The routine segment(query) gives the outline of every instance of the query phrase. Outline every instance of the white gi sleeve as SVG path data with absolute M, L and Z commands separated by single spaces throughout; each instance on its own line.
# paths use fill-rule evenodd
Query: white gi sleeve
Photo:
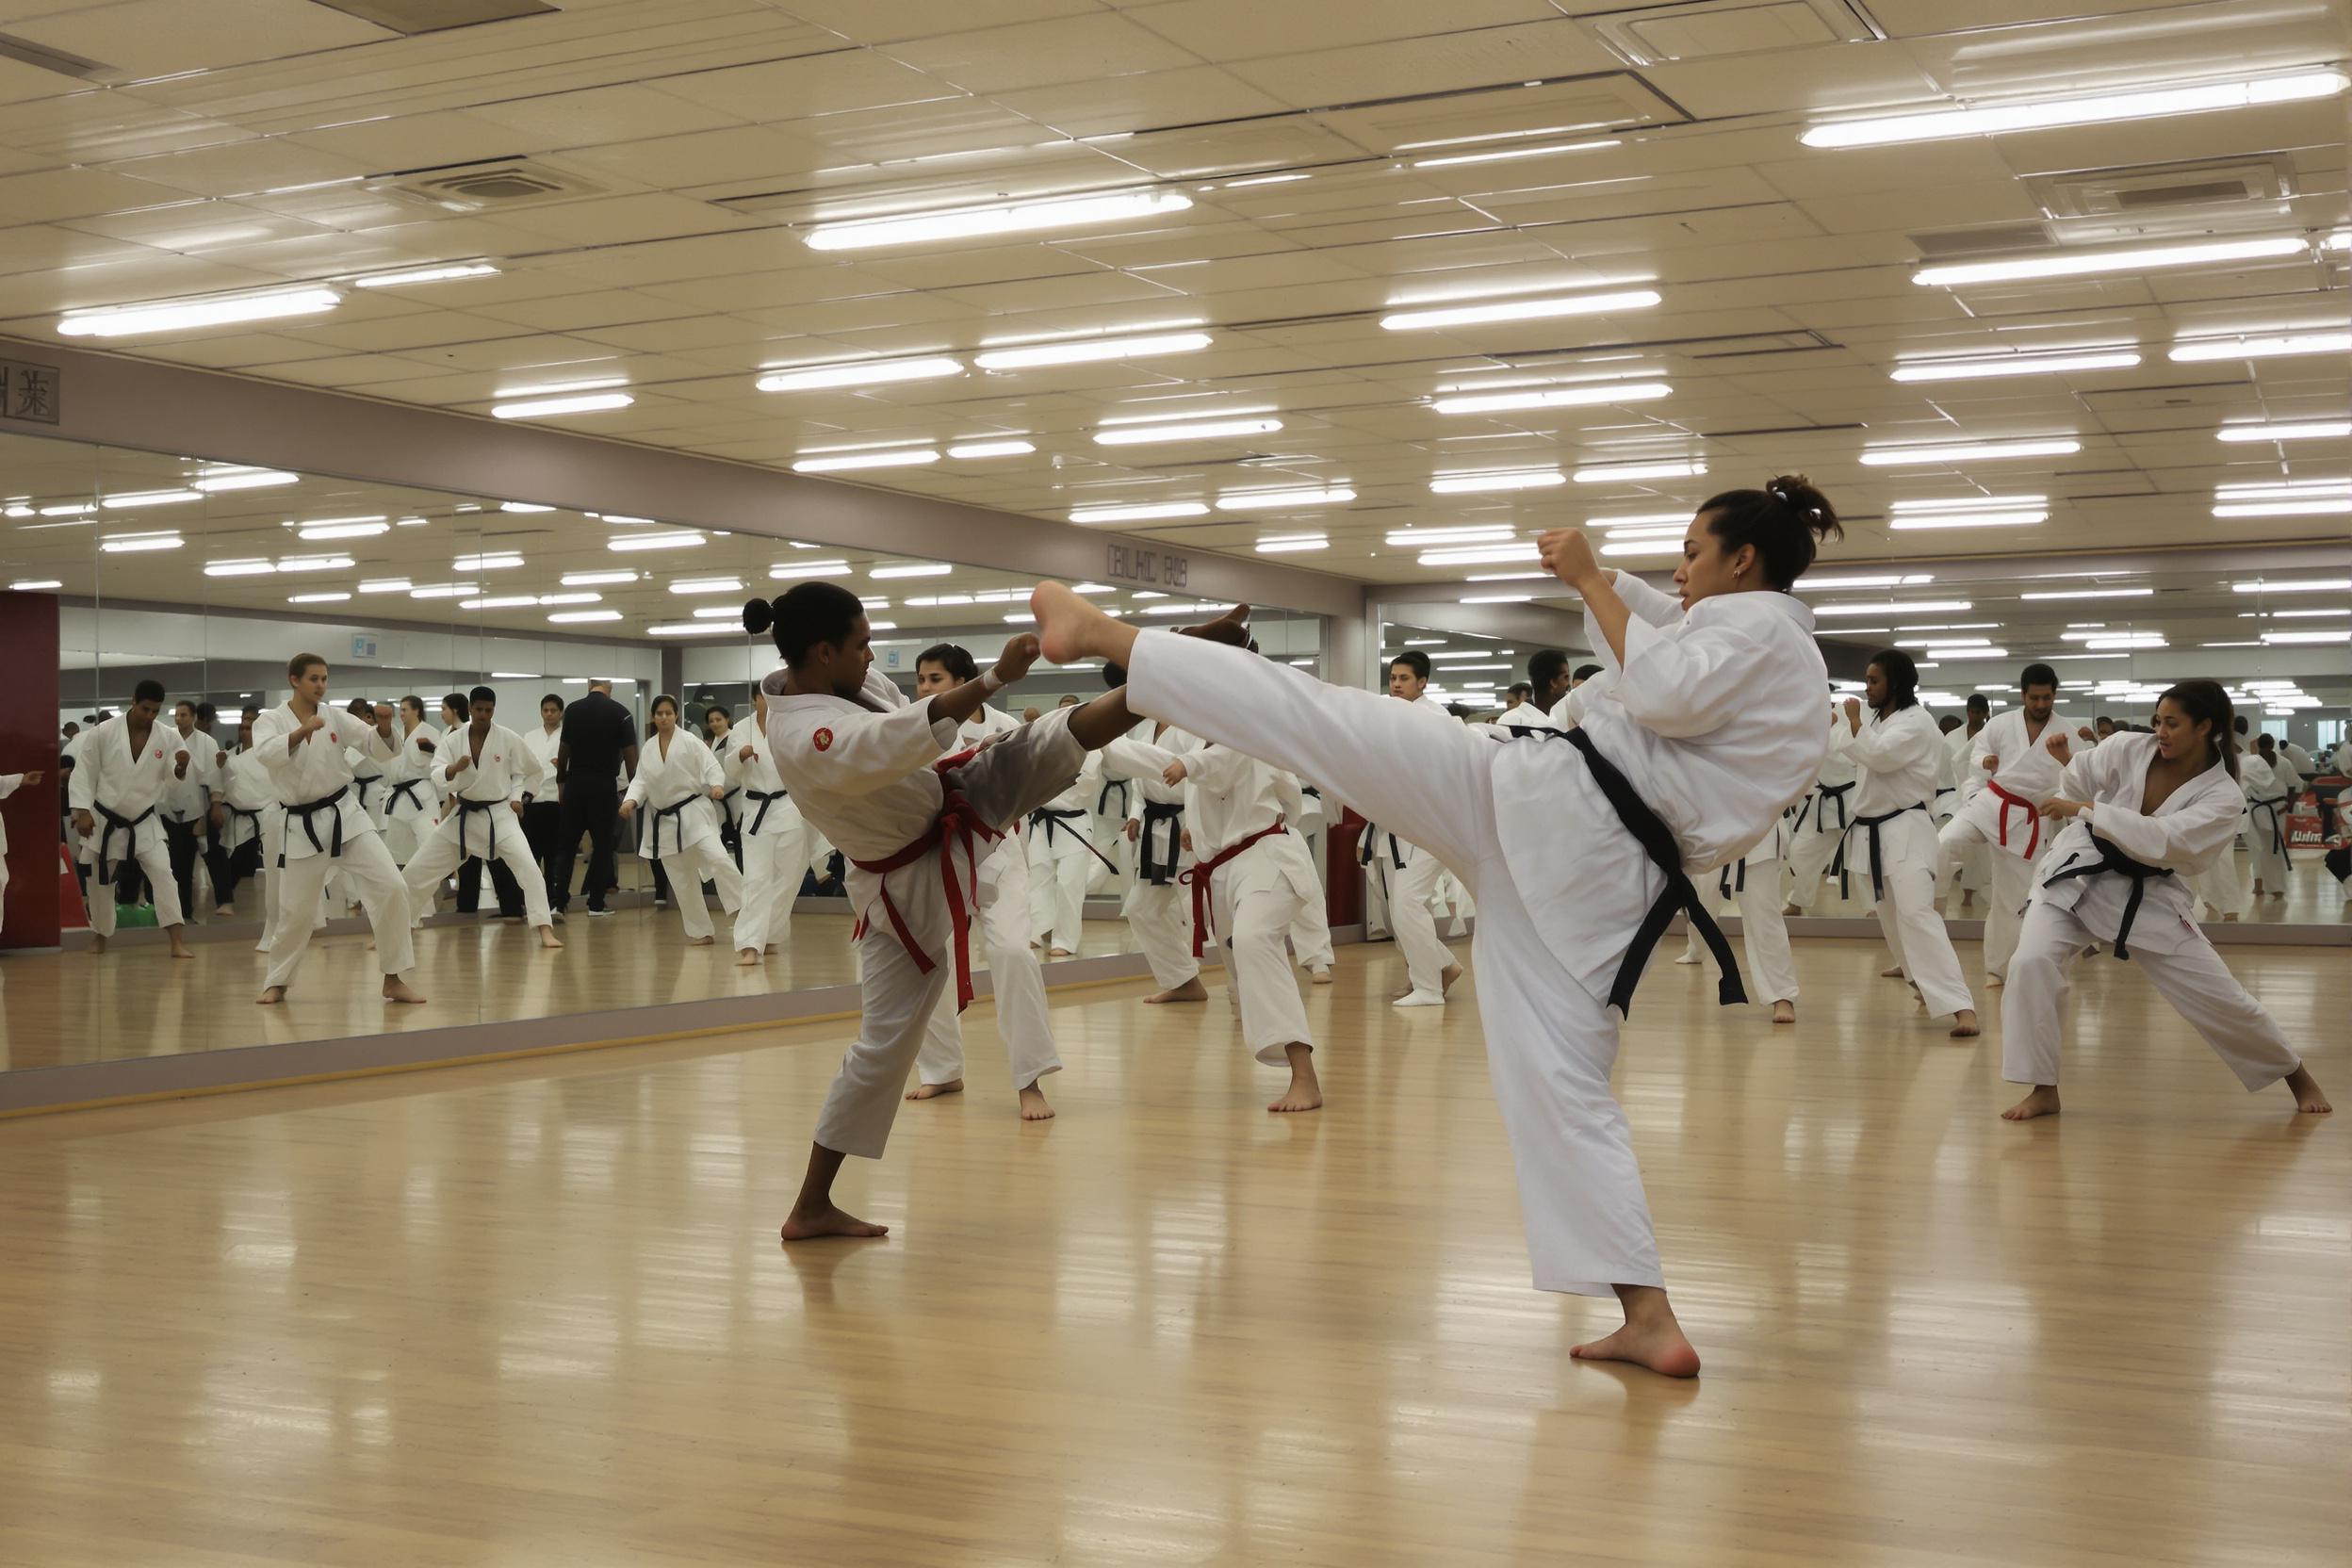
M 1720 624 L 1690 628 L 1681 637 L 1670 638 L 1655 626 L 1638 616 L 1628 620 L 1625 631 L 1625 653 L 1620 678 L 1611 693 L 1642 727 L 1666 738 L 1692 738 L 1719 729 L 1751 704 L 1754 684 L 1772 674 L 1772 654 L 1757 642 L 1735 627 Z
M 1686 613 L 1677 596 L 1665 593 L 1628 572 L 1619 570 L 1615 573 L 1613 585 L 1620 598 L 1637 618 L 1662 629 L 1675 624 Z M 1596 646 L 1606 647 L 1606 639 L 1595 639 Z
M 2218 782 L 2200 789 L 2187 801 L 2157 815 L 2145 815 L 2127 805 L 2102 800 L 2096 803 L 2089 818 L 2092 830 L 2135 860 L 2194 875 L 2210 868 L 2235 841 L 2243 803 L 2225 776 Z

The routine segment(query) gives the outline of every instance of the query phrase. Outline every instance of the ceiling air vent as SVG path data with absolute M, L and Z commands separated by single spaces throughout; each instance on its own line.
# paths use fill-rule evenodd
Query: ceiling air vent
M 2147 216 L 2173 209 L 2191 211 L 2247 202 L 2280 202 L 2295 193 L 2291 169 L 2284 155 L 2073 172 L 2029 180 L 2028 188 L 2048 212 L 2059 219 L 2100 219 Z
M 367 189 L 425 205 L 468 213 L 493 208 L 562 200 L 601 193 L 601 187 L 522 158 L 509 158 L 389 173 L 369 181 Z
M 1884 35 L 1848 0 L 1684 0 L 1680 4 L 1656 5 L 1587 19 L 1587 25 L 1601 41 L 1627 62 L 1641 67 L 1665 61 L 1724 57 L 1882 39 Z
M 1968 256 L 2008 253 L 2027 253 L 2052 248 L 2053 242 L 2041 223 L 1985 226 L 1947 232 L 1914 234 L 1907 237 L 1924 260 L 1935 261 Z
M 0 34 L 0 57 L 38 68 L 85 80 L 105 80 L 122 75 L 116 68 L 7 34 Z
M 557 11 L 558 8 L 545 0 L 313 0 L 323 7 L 398 33 L 410 36 Z

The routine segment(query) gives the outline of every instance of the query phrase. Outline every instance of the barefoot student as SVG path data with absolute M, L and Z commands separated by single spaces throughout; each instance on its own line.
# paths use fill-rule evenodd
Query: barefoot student
M 1990 719 L 1970 743 L 1970 769 L 1984 779 L 1980 792 L 1972 792 L 1938 835 L 1943 869 L 1952 869 L 1969 848 L 1988 846 L 1991 904 L 1984 928 L 1983 957 L 1989 985 L 2003 985 L 2034 871 L 2046 846 L 2039 808 L 2057 791 L 2061 767 L 2050 747 L 2066 738 L 2067 725 L 2053 714 L 2059 678 L 2050 664 L 2028 664 L 2019 677 L 2020 706 Z
M 721 765 L 743 805 L 738 841 L 743 873 L 742 906 L 732 935 L 740 967 L 758 967 L 787 932 L 808 862 L 806 824 L 769 759 L 765 734 L 766 701 L 764 694 L 754 693 L 754 723 L 728 733 Z
M 1055 1115 L 1041 1087 L 1043 1076 L 1063 1070 L 1050 1021 L 1039 958 L 1031 945 L 1030 866 L 1021 838 L 1008 832 L 982 854 L 974 882 L 977 919 L 988 954 L 997 1026 L 1004 1044 L 1022 1119 L 1050 1119 Z M 933 1006 L 917 1064 L 918 1086 L 906 1097 L 919 1102 L 962 1091 L 965 1059 L 957 1008 L 943 1004 Z M 974 659 L 959 645 L 940 644 L 923 651 L 917 659 L 917 698 L 943 695 L 980 678 Z M 1009 713 L 983 702 L 957 728 L 957 749 L 973 748 L 1021 727 Z
M 701 737 L 678 724 L 679 707 L 675 697 L 664 694 L 655 697 L 651 711 L 655 731 L 643 751 L 637 772 L 618 809 L 623 821 L 645 809 L 651 817 L 640 840 L 639 854 L 663 867 L 691 946 L 712 945 L 715 932 L 700 885 L 706 878 L 713 882 L 723 907 L 731 914 L 742 907 L 743 877 L 722 844 L 719 803 L 727 792 L 724 770 Z
M 1193 948 L 1189 895 L 1180 879 L 1196 863 L 1186 825 L 1184 786 L 1166 782 L 1165 768 L 1139 776 L 1140 793 L 1132 804 L 1125 830 L 1135 850 L 1135 877 L 1121 909 L 1150 965 L 1158 991 L 1143 999 L 1149 1005 L 1205 1001 L 1208 995 Z M 1200 748 L 1200 738 L 1163 723 L 1152 726 L 1152 743 L 1176 760 Z
M 274 874 L 284 881 L 265 988 L 258 1001 L 265 1005 L 282 1003 L 312 936 L 314 912 L 329 875 L 338 870 L 357 891 L 373 931 L 386 1000 L 413 1004 L 425 1001 L 400 975 L 414 965 L 408 887 L 368 812 L 360 808 L 354 794 L 352 751 L 383 762 L 394 757 L 391 707 L 375 706 L 368 720 L 325 707 L 329 668 L 323 657 L 302 652 L 288 662 L 289 701 L 256 717 L 253 749 L 283 810 L 282 841 Z
M 166 932 L 174 958 L 192 957 L 184 939 L 184 917 L 160 814 L 169 791 L 189 775 L 193 758 L 179 735 L 159 719 L 165 693 L 159 681 L 139 680 L 128 710 L 84 733 L 69 781 L 74 825 L 83 841 L 83 855 L 94 869 L 88 903 L 92 952 L 103 954 L 118 924 L 114 880 L 124 861 L 136 861 L 150 887 L 157 925 Z
M 1446 870 L 1437 855 L 1394 832 L 1384 832 L 1380 849 L 1393 864 L 1393 874 L 1383 874 L 1388 923 L 1407 965 L 1407 987 L 1391 999 L 1395 1006 L 1440 1008 L 1462 971 L 1438 934 L 1432 902 Z M 1389 696 L 1453 721 L 1444 704 L 1426 694 L 1432 668 L 1428 655 L 1418 649 L 1406 649 L 1391 662 L 1386 672 Z M 1380 825 L 1368 823 L 1364 841 L 1370 845 Z
M 1882 931 L 1898 971 L 1908 979 L 1931 1016 L 1953 1015 L 1952 1037 L 1972 1037 L 1980 1032 L 1973 1002 L 1936 900 L 1939 873 L 1938 840 L 1930 811 L 1943 738 L 1917 698 L 1917 668 L 1908 655 L 1892 648 L 1873 656 L 1867 668 L 1866 694 L 1871 708 L 1866 724 L 1861 699 L 1845 699 L 1842 724 L 1833 730 L 1834 743 L 1855 762 L 1859 775 L 1848 858 L 1856 874 L 1866 879 Z
M 1537 1288 L 1619 1298 L 1625 1328 L 1574 1352 L 1687 1377 L 1700 1364 L 1670 1308 L 1626 1120 L 1609 1086 L 1621 1019 L 1651 949 L 1677 908 L 1704 923 L 1725 972 L 1723 1000 L 1742 1000 L 1736 967 L 1689 878 L 1743 854 L 1813 781 L 1828 739 L 1820 708 L 1827 678 L 1808 609 L 1788 592 L 1838 525 L 1827 501 L 1801 478 L 1715 496 L 1693 517 L 1675 576 L 1680 600 L 1597 563 L 1584 533 L 1557 530 L 1540 540 L 1545 565 L 1585 599 L 1587 634 L 1608 665 L 1566 698 L 1570 728 L 1505 739 L 1388 697 L 1326 685 L 1285 664 L 1120 624 L 1057 584 L 1042 584 L 1032 600 L 1050 658 L 1106 657 L 1129 668 L 1133 699 L 1145 711 L 1299 774 L 1432 850 L 1468 880 L 1481 913 L 1475 937 L 1490 1068 L 1515 1159 Z
M 537 930 L 542 949 L 560 949 L 544 878 L 534 861 L 522 819 L 531 797 L 552 792 L 552 781 L 542 776 L 540 760 L 524 738 L 496 722 L 496 694 L 491 688 L 477 685 L 467 695 L 467 723 L 449 731 L 434 760 L 433 769 L 450 787 L 449 811 L 403 869 L 413 907 L 420 910 L 449 872 L 474 860 L 502 863 L 521 893 L 529 923 Z
M 781 1233 L 786 1240 L 887 1233 L 837 1208 L 830 1188 L 845 1156 L 880 1157 L 932 1010 L 950 989 L 958 1010 L 971 1000 L 970 929 L 982 858 L 1014 820 L 1070 788 L 1093 748 L 1128 731 L 1135 723 L 1119 692 L 1046 714 L 972 754 L 959 750 L 961 727 L 994 692 L 1024 676 L 1039 654 L 1035 635 L 1015 635 L 986 676 L 908 701 L 890 679 L 874 670 L 868 620 L 858 597 L 834 584 L 810 581 L 745 607 L 744 623 L 753 633 L 771 630 L 787 667 L 765 678 L 771 757 L 808 821 L 841 848 L 849 862 L 848 893 L 857 916 L 862 1020 L 820 1114 L 804 1184 Z
M 2004 1079 L 2034 1086 L 2003 1118 L 2019 1121 L 2057 1112 L 2061 1009 L 2077 955 L 2093 942 L 2110 943 L 2115 959 L 2129 961 L 2199 1034 L 2251 1092 L 2284 1079 L 2302 1113 L 2326 1114 L 2331 1106 L 2272 1016 L 2241 986 L 2196 923 L 2189 877 L 2230 850 L 2243 802 L 2231 745 L 2231 703 L 2217 682 L 2192 679 L 2173 686 L 2159 698 L 2152 733 L 2119 733 L 2071 758 L 2063 735 L 2049 747 L 2066 771 L 2043 814 L 2058 826 L 2026 913 L 2001 1008 Z

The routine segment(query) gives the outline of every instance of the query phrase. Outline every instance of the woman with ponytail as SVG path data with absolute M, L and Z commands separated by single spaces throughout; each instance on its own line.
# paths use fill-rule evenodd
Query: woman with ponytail
M 2153 733 L 2119 733 L 2074 757 L 2062 734 L 2050 750 L 2066 768 L 2058 794 L 2043 806 L 2043 816 L 2064 826 L 2041 860 L 2002 1001 L 2003 1076 L 2033 1090 L 2002 1115 L 2013 1122 L 2057 1113 L 2061 1008 L 2077 956 L 2093 942 L 2110 943 L 2115 959 L 2130 961 L 2210 1045 L 2251 1093 L 2284 1079 L 2301 1113 L 2327 1114 L 2332 1107 L 2275 1021 L 2234 977 L 2195 922 L 2190 879 L 2229 851 L 2243 809 L 2230 698 L 2213 680 L 2188 680 L 2171 688 L 2159 699 Z
M 1581 596 L 1601 671 L 1566 696 L 1563 729 L 1474 730 L 1423 706 L 1319 681 L 1288 665 L 1115 621 L 1059 583 L 1041 584 L 1031 599 L 1050 659 L 1102 658 L 1129 670 L 1131 704 L 1151 716 L 1309 779 L 1434 854 L 1462 879 L 1479 906 L 1476 952 L 1490 1066 L 1515 1161 L 1538 1289 L 1618 1297 L 1625 1327 L 1572 1353 L 1690 1377 L 1700 1365 L 1669 1304 L 1626 1119 L 1609 1087 L 1622 1018 L 1650 951 L 1675 912 L 1689 914 L 1717 956 L 1725 1004 L 1745 1000 L 1735 962 L 1690 878 L 1735 860 L 1769 834 L 1781 810 L 1811 788 L 1827 743 L 1820 705 L 1828 679 L 1808 609 L 1788 591 L 1839 528 L 1828 500 L 1798 475 L 1712 497 L 1694 513 L 1670 594 L 1600 564 L 1582 531 L 1557 529 L 1538 541 L 1544 565 Z M 1246 607 L 1235 608 L 1216 639 L 1241 642 Z

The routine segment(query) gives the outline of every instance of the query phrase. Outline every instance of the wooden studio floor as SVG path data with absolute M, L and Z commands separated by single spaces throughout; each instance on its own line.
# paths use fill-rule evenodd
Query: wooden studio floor
M 2282 1089 L 2247 1097 L 2126 965 L 2094 960 L 2080 974 L 2064 1117 L 2005 1125 L 1996 1035 L 1963 1044 L 1914 1017 L 1872 942 L 1800 941 L 1805 1022 L 1794 1031 L 1710 1006 L 1703 971 L 1658 964 L 1638 999 L 1620 1071 L 1678 1306 L 1707 1366 L 1695 1383 L 1568 1361 L 1566 1346 L 1612 1325 L 1610 1306 L 1529 1291 L 1510 1168 L 1482 1061 L 1471 978 L 1446 1011 L 1392 1012 L 1393 948 L 1343 949 L 1337 985 L 1310 996 L 1330 1103 L 1314 1116 L 1267 1117 L 1279 1075 L 1248 1062 L 1223 1007 L 1144 1008 L 1135 984 L 1062 993 L 1053 1012 L 1070 1070 L 1048 1081 L 1060 1119 L 1019 1123 L 986 1005 L 968 1015 L 972 1092 L 904 1110 L 886 1159 L 850 1165 L 844 1200 L 895 1229 L 889 1240 L 782 1249 L 775 1238 L 846 1029 L 836 1024 L 27 1120 L 0 1127 L 0 1561 L 38 1568 L 506 1565 L 1443 1564 L 2341 1565 L 2352 1521 L 2342 1464 L 2352 1436 L 2352 1116 L 2295 1118 Z M 2261 948 L 2230 955 L 2345 1105 L 2352 972 L 2340 952 Z

